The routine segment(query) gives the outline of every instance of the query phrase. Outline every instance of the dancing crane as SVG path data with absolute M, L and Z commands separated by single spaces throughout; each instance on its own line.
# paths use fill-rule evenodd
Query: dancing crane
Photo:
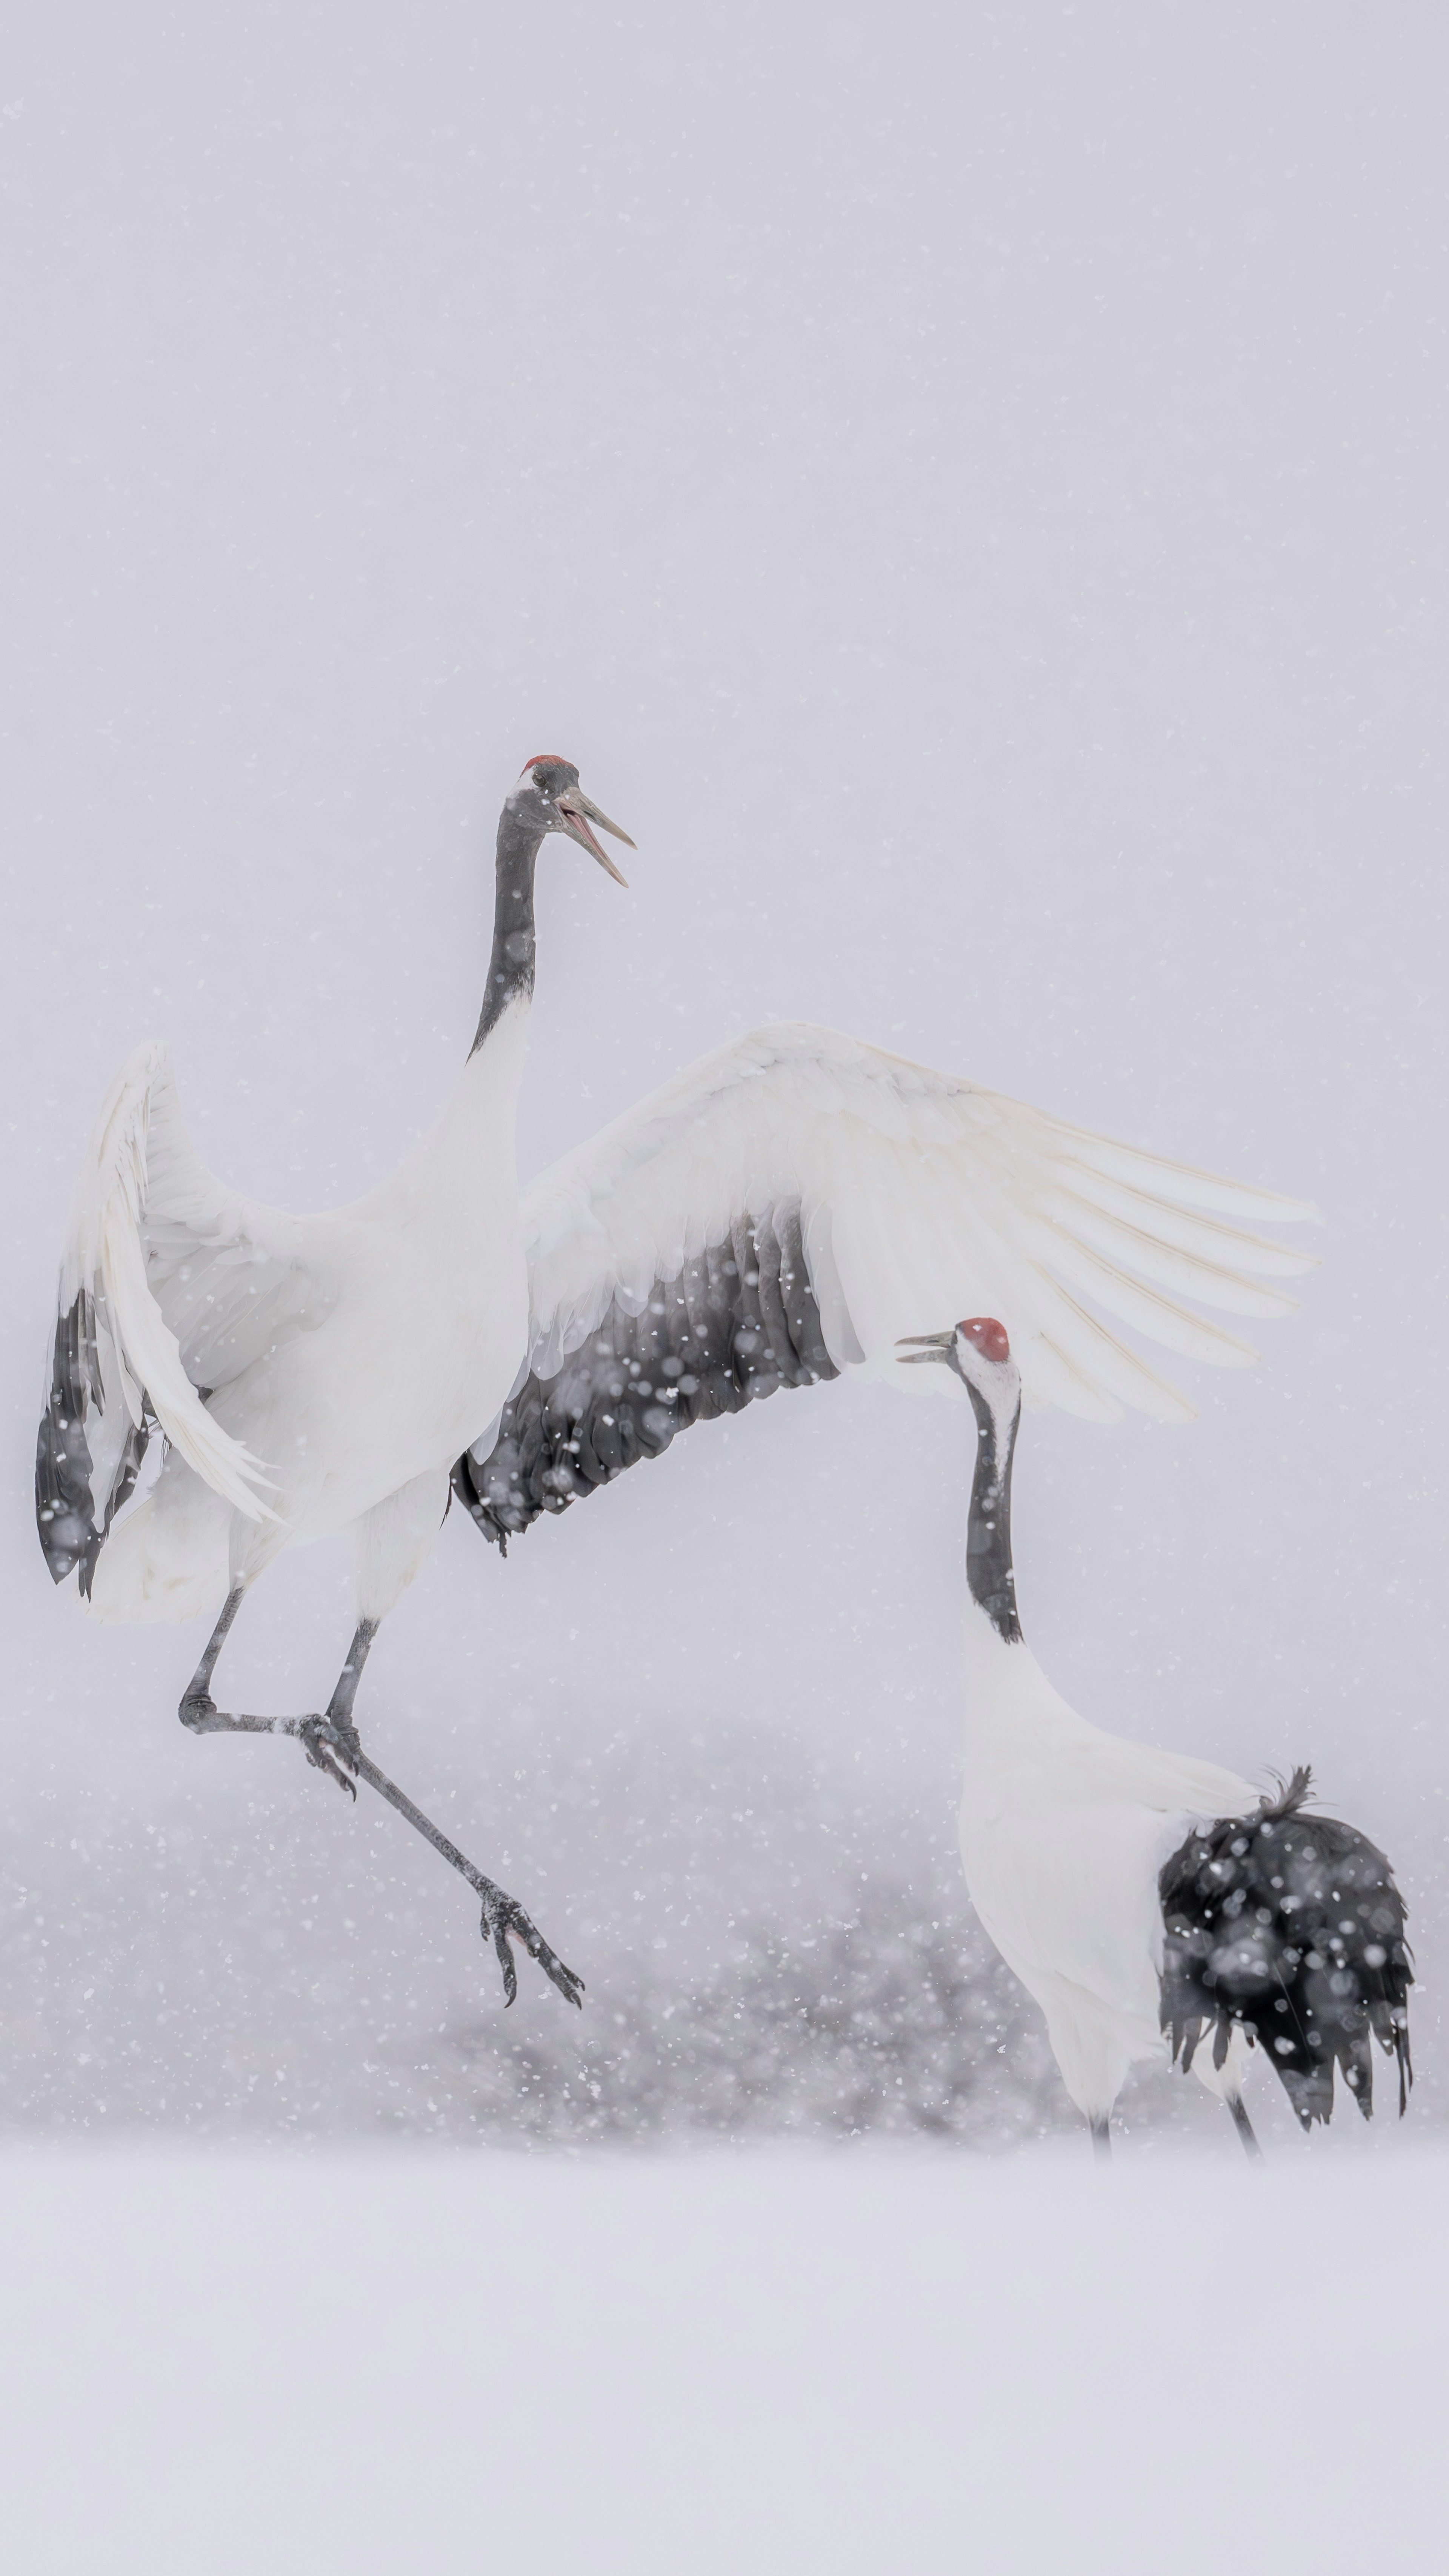
M 535 866 L 544 838 L 563 833 L 623 884 L 591 826 L 628 839 L 581 790 L 574 765 L 548 754 L 530 760 L 504 805 L 498 829 L 494 932 L 484 1000 L 472 1048 L 444 1115 L 393 1177 L 349 1208 L 295 1218 L 229 1191 L 200 1162 L 183 1125 L 168 1047 L 143 1045 L 122 1069 L 102 1110 L 79 1181 L 60 1278 L 50 1397 L 37 1440 L 36 1496 L 40 1541 L 57 1582 L 78 1568 L 79 1589 L 103 1618 L 182 1618 L 223 1606 L 178 1713 L 193 1732 L 283 1732 L 299 1737 L 309 1760 L 348 1788 L 364 1777 L 475 1887 L 512 2001 L 514 1935 L 573 2003 L 581 1987 L 513 1899 L 470 1863 L 364 1755 L 351 1716 L 360 1674 L 379 1625 L 428 1555 L 448 1505 L 450 1464 L 509 1394 L 526 1338 L 528 1294 L 516 1175 L 516 1115 L 535 971 Z M 355 1535 L 358 1627 L 328 1710 L 293 1719 L 225 1713 L 210 1696 L 217 1661 L 246 1593 L 282 1548 L 351 1528 Z M 159 1480 L 140 1508 L 113 1527 L 156 1431 L 167 1445 Z
M 1372 2111 L 1371 2033 L 1397 2059 L 1401 2116 L 1412 2079 L 1406 2002 L 1412 1975 L 1402 1900 L 1385 1857 L 1356 1829 L 1307 1810 L 1311 1773 L 1300 1767 L 1277 1796 L 1263 1795 L 1227 1769 L 1110 1735 L 1079 1716 L 1054 1689 L 1021 1636 L 1009 1516 L 1023 1383 L 1005 1327 L 993 1316 L 976 1316 L 941 1334 L 906 1336 L 905 1361 L 941 1363 L 966 1390 L 977 1432 L 967 1535 L 966 1732 L 960 1840 L 969 1891 L 992 1942 L 1044 2011 L 1056 2064 L 1101 2153 L 1109 2152 L 1110 2115 L 1130 2064 L 1167 2052 L 1227 2102 L 1248 2154 L 1259 2153 L 1241 2094 L 1248 2052 L 1256 2041 L 1279 2076 L 1303 2128 L 1331 2117 L 1336 2063 L 1366 2119 Z
M 574 2002 L 579 1988 L 520 1907 L 460 1853 L 363 1753 L 353 1710 L 376 1628 L 429 1555 L 452 1492 L 499 1543 L 667 1448 L 681 1427 L 856 1368 L 919 1389 L 893 1345 L 920 1315 L 989 1303 L 1009 1317 L 1034 1397 L 1100 1421 L 1129 1403 L 1169 1420 L 1192 1407 L 1080 1298 L 1184 1357 L 1243 1366 L 1256 1354 L 1195 1308 L 1264 1317 L 1292 1310 L 1281 1280 L 1311 1265 L 1257 1230 L 1312 1215 L 1303 1205 L 1170 1163 L 831 1031 L 796 1023 L 756 1031 L 688 1068 L 518 1194 L 514 1130 L 535 965 L 534 868 L 544 837 L 566 833 L 617 877 L 590 824 L 627 839 L 581 792 L 575 766 L 549 754 L 527 764 L 499 820 L 493 950 L 474 1048 L 442 1120 L 390 1182 L 346 1210 L 298 1219 L 238 1196 L 206 1171 L 184 1131 L 168 1049 L 141 1047 L 112 1086 L 82 1171 L 59 1286 L 51 1386 L 36 1453 L 39 1535 L 55 1580 L 74 1572 L 95 1614 L 123 1620 L 220 1615 L 178 1713 L 192 1731 L 284 1732 L 346 1789 L 362 1778 L 422 1833 L 477 1891 L 512 2000 L 514 1935 Z M 357 1631 L 327 1709 L 298 1717 L 228 1714 L 211 1697 L 217 1661 L 246 1592 L 282 1547 L 350 1527 L 356 1540 Z M 159 1482 L 125 1512 L 149 1438 L 166 1444 Z

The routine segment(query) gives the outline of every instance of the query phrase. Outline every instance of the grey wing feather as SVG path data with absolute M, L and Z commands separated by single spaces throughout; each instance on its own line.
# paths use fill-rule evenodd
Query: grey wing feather
M 629 1313 L 615 1300 L 589 1338 L 546 1378 L 531 1370 L 504 1409 L 495 1438 L 460 1457 L 453 1470 L 453 1493 L 490 1540 L 503 1546 L 546 1512 L 558 1514 L 642 1460 L 662 1456 L 682 1429 L 731 1414 L 780 1390 L 824 1382 L 840 1374 L 827 1349 L 809 1280 L 797 1208 L 739 1224 L 728 1241 L 686 1258 L 673 1278 L 658 1281 L 638 1314 Z

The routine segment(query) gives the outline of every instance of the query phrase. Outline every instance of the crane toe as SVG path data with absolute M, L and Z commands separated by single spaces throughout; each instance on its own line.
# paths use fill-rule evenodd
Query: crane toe
M 585 1982 L 561 1961 L 519 1903 L 488 1881 L 483 1891 L 481 1928 L 484 1941 L 491 1940 L 500 1965 L 507 2007 L 512 2005 L 517 1995 L 517 1974 L 510 1939 L 517 1938 L 568 2002 L 581 2009 Z
M 361 1758 L 360 1739 L 355 1728 L 337 1723 L 319 1715 L 297 1722 L 295 1730 L 310 1765 L 330 1777 L 356 1800 L 356 1783 L 344 1764 L 355 1770 Z

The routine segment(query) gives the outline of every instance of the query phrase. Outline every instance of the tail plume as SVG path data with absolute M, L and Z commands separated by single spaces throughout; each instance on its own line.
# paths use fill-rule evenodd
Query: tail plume
M 1305 2130 L 1332 2115 L 1335 2063 L 1365 2118 L 1372 2113 L 1371 2035 L 1397 2061 L 1401 2117 L 1412 2081 L 1407 2004 L 1413 1977 L 1403 1901 L 1386 1857 L 1353 1827 L 1306 1811 L 1312 1773 L 1301 1765 L 1275 1799 L 1265 1798 L 1256 1816 L 1224 1819 L 1191 1834 L 1159 1874 L 1165 1930 L 1160 2019 L 1186 2072 L 1202 2038 L 1211 2029 L 1215 2062 L 1221 2063 L 1235 2022 L 1265 2049 Z

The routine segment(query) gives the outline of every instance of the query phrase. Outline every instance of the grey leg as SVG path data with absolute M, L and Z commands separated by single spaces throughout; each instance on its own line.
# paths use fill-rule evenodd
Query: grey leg
M 236 1586 L 229 1594 L 194 1675 L 183 1697 L 178 1713 L 183 1723 L 197 1732 L 214 1731 L 207 1723 L 207 1716 L 216 1721 L 219 1716 L 209 1698 L 210 1685 L 221 1649 L 229 1634 L 244 1596 L 244 1586 Z M 221 1720 L 226 1725 L 233 1721 Z
M 1089 2127 L 1094 2156 L 1098 2163 L 1107 2163 L 1111 2160 L 1110 2113 L 1097 2118 L 1089 2118 Z
M 483 1937 L 491 1940 L 501 1968 L 507 2005 L 516 2000 L 517 1980 L 510 1939 L 518 1938 L 567 2000 L 582 2008 L 583 1981 L 557 1957 L 522 1907 L 469 1861 L 364 1753 L 351 1717 L 356 1691 L 378 1625 L 365 1619 L 358 1627 L 325 1716 L 275 1717 L 220 1711 L 209 1694 L 218 1658 L 237 1615 L 245 1587 L 231 1592 L 178 1710 L 181 1722 L 196 1734 L 234 1732 L 290 1735 L 300 1741 L 309 1761 L 339 1783 L 356 1800 L 355 1776 L 364 1780 L 405 1818 L 468 1883 L 481 1899 Z
M 329 1721 L 317 1715 L 297 1719 L 220 1711 L 210 1696 L 210 1686 L 219 1656 L 234 1623 L 246 1589 L 238 1585 L 228 1596 L 215 1628 L 177 1711 L 181 1721 L 194 1734 L 229 1732 L 288 1734 L 300 1740 L 310 1762 L 336 1780 L 355 1799 L 355 1785 L 332 1758 L 325 1732 Z M 350 1734 L 350 1709 L 361 1666 L 355 1645 L 334 1694 L 334 1703 L 346 1689 L 344 1728 Z
M 1262 2149 L 1257 2139 L 1244 2104 L 1239 2096 L 1229 2097 L 1228 2106 L 1238 2133 L 1250 2162 L 1260 2163 L 1264 2161 Z

